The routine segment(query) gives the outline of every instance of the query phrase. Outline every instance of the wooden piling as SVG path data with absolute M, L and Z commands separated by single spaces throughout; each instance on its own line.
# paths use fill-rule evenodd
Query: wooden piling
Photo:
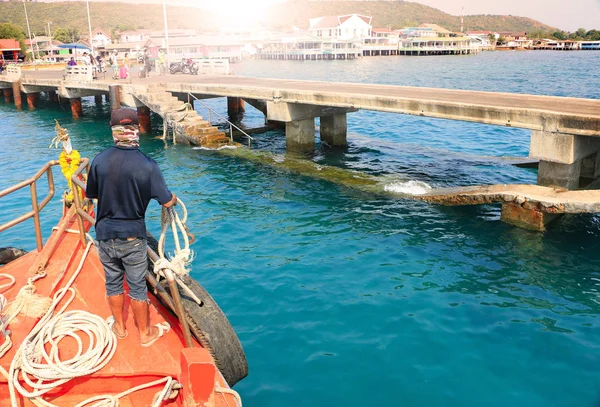
M 139 120 L 139 129 L 141 134 L 151 134 L 151 122 L 150 109 L 146 106 L 137 106 L 137 112 Z
M 15 106 L 18 110 L 22 109 L 23 101 L 22 102 L 21 87 L 21 81 L 16 81 L 12 83 L 13 89 L 13 98 L 15 105 Z
M 82 111 L 81 98 L 72 98 L 70 99 L 71 105 L 71 110 L 73 119 L 79 119 L 83 115 Z
M 245 111 L 245 104 L 243 99 L 236 97 L 227 97 L 228 114 L 231 116 L 231 115 L 235 115 Z
M 11 89 L 3 89 L 3 94 L 5 103 L 12 103 L 13 101 L 13 90 Z
M 121 106 L 121 94 L 120 96 L 121 90 L 120 85 L 110 85 L 109 88 L 110 107 L 111 111 L 113 111 L 120 108 Z
M 37 92 L 33 93 L 27 93 L 26 98 L 29 110 L 33 110 L 37 108 L 39 98 L 39 94 L 40 93 Z

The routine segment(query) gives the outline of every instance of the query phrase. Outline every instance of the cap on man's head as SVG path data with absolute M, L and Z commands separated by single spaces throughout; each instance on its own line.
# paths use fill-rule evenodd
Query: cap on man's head
M 136 111 L 132 109 L 119 108 L 114 110 L 111 114 L 110 126 L 127 125 L 139 125 L 139 119 Z

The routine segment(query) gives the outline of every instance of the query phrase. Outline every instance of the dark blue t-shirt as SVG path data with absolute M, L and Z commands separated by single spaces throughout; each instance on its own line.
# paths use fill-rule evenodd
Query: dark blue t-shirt
M 98 240 L 105 240 L 119 238 L 139 237 L 146 238 L 145 213 L 151 199 L 156 199 L 162 206 L 172 200 L 172 194 L 168 189 L 161 172 L 155 161 L 145 155 L 135 147 L 126 147 L 114 146 L 105 150 L 96 156 L 91 165 L 87 183 L 86 194 L 88 198 L 98 198 L 98 203 L 96 217 L 96 236 Z

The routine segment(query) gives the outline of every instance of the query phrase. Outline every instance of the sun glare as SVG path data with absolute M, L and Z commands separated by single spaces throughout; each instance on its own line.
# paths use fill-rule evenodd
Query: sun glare
M 274 4 L 282 2 L 282 0 L 223 0 L 219 1 L 212 1 L 206 4 L 205 8 L 214 12 L 222 28 L 251 28 L 259 25 L 264 21 L 267 8 Z

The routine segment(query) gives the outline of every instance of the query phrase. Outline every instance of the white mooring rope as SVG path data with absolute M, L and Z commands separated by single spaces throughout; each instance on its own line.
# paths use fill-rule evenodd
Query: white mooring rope
M 180 288 L 195 301 L 199 306 L 203 303 L 197 296 L 183 281 L 180 277 L 189 275 L 189 266 L 194 258 L 194 252 L 189 248 L 190 242 L 186 225 L 188 214 L 187 208 L 181 200 L 177 198 L 177 206 L 181 207 L 183 214 L 181 219 L 174 207 L 162 208 L 161 222 L 162 228 L 160 237 L 158 243 L 158 254 L 160 258 L 154 264 L 154 271 L 157 275 L 159 280 L 165 277 L 165 270 L 172 270 L 176 281 Z M 168 258 L 165 255 L 165 243 L 167 232 L 170 226 L 172 232 L 175 246 L 174 255 L 167 254 Z M 183 240 L 183 248 L 180 239 L 180 233 Z
M 17 392 L 37 406 L 48 407 L 59 407 L 44 400 L 40 397 L 74 378 L 85 376 L 99 371 L 112 359 L 117 347 L 117 337 L 105 321 L 97 315 L 82 310 L 65 311 L 75 297 L 75 291 L 71 286 L 81 271 L 93 242 L 88 236 L 89 240 L 76 271 L 64 287 L 57 291 L 48 310 L 23 341 L 12 361 L 8 372 L 0 366 L 0 371 L 8 380 L 11 405 L 15 407 L 20 405 L 17 399 Z M 163 390 L 157 393 L 152 402 L 152 407 L 159 407 L 164 400 L 176 397 L 181 385 L 170 376 L 138 386 L 116 395 L 105 395 L 95 396 L 80 403 L 75 407 L 82 407 L 94 403 L 91 407 L 118 407 L 119 399 L 137 391 L 165 383 Z M 65 338 L 72 338 L 78 343 L 78 349 L 76 355 L 66 360 L 60 359 L 59 344 Z M 9 320 L 2 318 L 0 328 L 6 339 L 0 350 L 0 359 L 12 345 L 10 341 L 10 333 L 7 329 Z M 14 285 L 14 277 L 2 274 L 0 277 L 9 278 L 10 282 L 0 286 L 0 291 Z M 89 344 L 85 347 L 79 333 L 89 338 Z M 6 299 L 0 294 L 0 311 L 6 304 Z M 69 296 L 59 310 L 54 312 L 68 292 Z M 19 381 L 19 375 L 25 383 L 31 390 L 24 388 Z M 19 311 L 10 314 L 10 319 L 14 318 Z M 30 281 L 24 288 L 28 287 L 34 283 Z

